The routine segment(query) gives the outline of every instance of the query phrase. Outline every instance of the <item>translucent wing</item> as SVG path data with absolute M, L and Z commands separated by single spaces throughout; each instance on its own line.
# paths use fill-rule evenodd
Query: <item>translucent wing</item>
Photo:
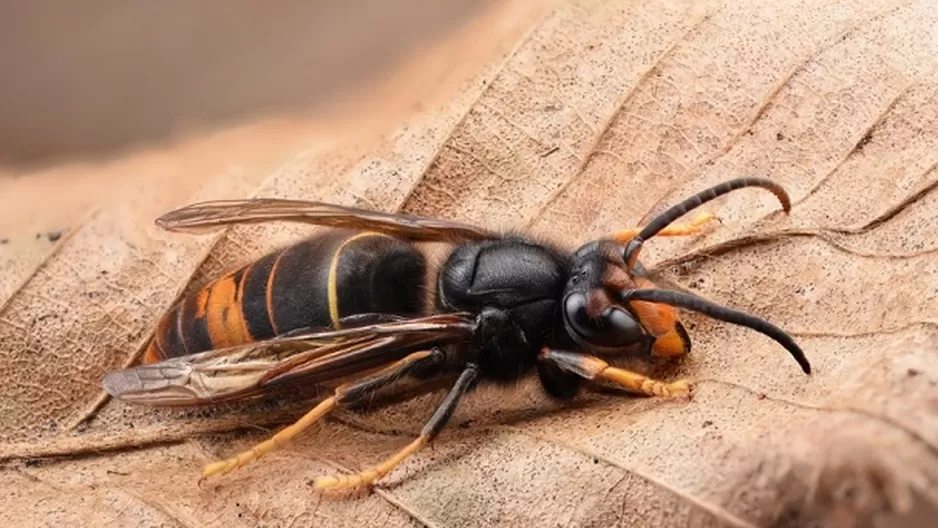
M 299 332 L 265 341 L 172 358 L 109 373 L 103 380 L 104 389 L 114 397 L 131 403 L 159 406 L 196 405 L 244 399 L 263 395 L 276 389 L 299 384 L 313 385 L 365 373 L 398 360 L 414 351 L 471 340 L 475 326 L 475 318 L 469 313 L 452 313 L 413 318 L 338 330 Z
M 389 234 L 412 240 L 429 241 L 453 241 L 501 238 L 499 234 L 476 226 L 448 220 L 382 212 L 319 202 L 266 198 L 244 200 L 223 200 L 196 203 L 170 212 L 157 219 L 156 224 L 166 230 L 184 232 L 204 232 L 235 224 L 259 223 L 271 221 L 293 221 L 325 226 L 375 231 Z

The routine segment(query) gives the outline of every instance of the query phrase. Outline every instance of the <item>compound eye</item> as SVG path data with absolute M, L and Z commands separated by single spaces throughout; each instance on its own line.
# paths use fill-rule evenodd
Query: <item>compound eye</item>
M 639 341 L 644 333 L 640 324 L 631 314 L 619 307 L 611 306 L 605 309 L 599 316 L 594 318 L 590 317 L 587 311 L 587 298 L 585 293 L 573 293 L 566 298 L 564 305 L 564 315 L 568 326 L 576 335 L 580 339 L 588 344 L 609 348 L 624 347 L 634 344 Z

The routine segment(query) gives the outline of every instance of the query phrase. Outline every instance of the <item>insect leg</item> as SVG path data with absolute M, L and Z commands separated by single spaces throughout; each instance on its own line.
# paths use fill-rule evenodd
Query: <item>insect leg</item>
M 449 420 L 456 408 L 460 399 L 468 390 L 478 375 L 478 367 L 470 364 L 462 372 L 446 398 L 423 428 L 420 434 L 416 439 L 383 462 L 373 467 L 354 475 L 332 475 L 321 477 L 313 484 L 317 490 L 352 490 L 366 487 L 389 473 L 407 457 L 430 443 L 440 432 Z
M 656 380 L 634 372 L 611 366 L 606 362 L 592 355 L 549 349 L 543 349 L 539 355 L 539 360 L 553 362 L 563 369 L 576 374 L 588 380 L 604 380 L 612 382 L 632 392 L 653 396 L 663 397 L 667 398 L 688 395 L 690 391 L 690 383 L 686 380 L 681 380 L 669 383 Z
M 324 400 L 293 424 L 285 428 L 267 440 L 229 459 L 209 464 L 203 469 L 203 478 L 218 474 L 225 474 L 253 461 L 278 448 L 333 410 L 336 406 L 353 402 L 371 394 L 382 388 L 419 369 L 443 360 L 443 352 L 438 349 L 418 352 L 409 355 L 379 372 L 364 379 L 338 387 L 332 396 Z
M 719 218 L 708 212 L 701 212 L 692 220 L 688 223 L 676 224 L 672 224 L 659 231 L 656 236 L 689 236 L 703 232 L 706 225 L 712 221 L 719 221 Z M 642 229 L 637 227 L 618 231 L 612 235 L 613 239 L 622 244 L 626 244 L 638 235 Z

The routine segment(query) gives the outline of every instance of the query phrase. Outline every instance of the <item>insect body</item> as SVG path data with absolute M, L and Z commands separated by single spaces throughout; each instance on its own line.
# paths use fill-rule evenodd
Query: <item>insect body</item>
M 776 195 L 787 213 L 791 203 L 781 187 L 767 179 L 739 178 L 709 188 L 664 211 L 641 229 L 626 230 L 585 244 L 571 254 L 520 234 L 504 235 L 453 221 L 383 213 L 314 202 L 264 199 L 199 203 L 164 215 L 157 223 L 170 230 L 190 231 L 241 223 L 288 220 L 342 228 L 276 252 L 221 278 L 175 306 L 161 321 L 142 365 L 108 374 L 103 383 L 109 393 L 128 402 L 155 405 L 194 405 L 268 395 L 277 387 L 339 383 L 334 393 L 293 424 L 251 450 L 205 467 L 204 476 L 228 472 L 256 459 L 285 442 L 336 407 L 360 401 L 406 377 L 448 375 L 456 379 L 448 395 L 416 439 L 382 464 L 350 476 L 324 476 L 315 482 L 319 490 L 339 490 L 367 487 L 436 437 L 454 411 L 461 396 L 482 382 L 510 382 L 535 372 L 547 393 L 558 399 L 574 398 L 583 382 L 608 381 L 634 393 L 665 397 L 688 394 L 688 381 L 663 382 L 608 364 L 628 354 L 674 357 L 689 353 L 691 342 L 676 313 L 679 307 L 759 331 L 780 343 L 809 375 L 811 366 L 791 336 L 765 320 L 687 294 L 658 289 L 642 273 L 637 259 L 644 242 L 651 237 L 688 235 L 698 232 L 707 214 L 686 225 L 672 223 L 697 206 L 742 187 L 762 187 Z M 417 241 L 450 241 L 456 245 L 434 276 L 413 243 Z M 423 286 L 427 278 L 435 282 L 432 295 Z
M 270 339 L 293 330 L 311 327 L 336 327 L 342 316 L 366 313 L 418 314 L 423 308 L 423 282 L 427 271 L 424 255 L 407 242 L 381 233 L 338 230 L 302 242 L 266 256 L 212 282 L 195 295 L 181 301 L 163 317 L 144 357 L 145 362 Z

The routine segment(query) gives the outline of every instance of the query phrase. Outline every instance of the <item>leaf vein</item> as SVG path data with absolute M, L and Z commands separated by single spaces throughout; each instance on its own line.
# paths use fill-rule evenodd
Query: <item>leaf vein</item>
M 874 412 L 860 407 L 844 406 L 845 407 L 818 405 L 778 396 L 769 395 L 745 385 L 729 381 L 712 378 L 697 379 L 697 384 L 709 382 L 736 388 L 750 393 L 760 398 L 808 410 L 833 413 L 851 413 L 865 417 L 906 434 L 921 445 L 934 456 L 938 459 L 938 446 L 930 442 L 918 431 L 894 417 L 884 414 Z
M 595 154 L 599 152 L 599 147 L 624 106 L 629 101 L 634 97 L 638 90 L 657 68 L 690 33 L 708 19 L 708 16 L 702 16 L 688 26 L 682 33 L 651 61 L 647 68 L 640 74 L 630 89 L 625 92 L 615 104 L 606 120 L 602 123 L 594 136 L 592 143 L 579 161 L 572 174 L 564 180 L 560 186 L 552 192 L 540 207 L 535 211 L 526 224 L 525 228 L 531 228 L 534 224 L 563 194 L 584 172 Z
M 573 444 L 560 439 L 541 434 L 536 434 L 517 427 L 507 426 L 498 426 L 497 429 L 525 436 L 575 452 L 588 458 L 599 460 L 628 474 L 633 474 L 661 489 L 673 494 L 679 498 L 708 513 L 730 526 L 741 528 L 756 528 L 755 524 L 738 517 L 719 505 L 709 503 L 682 490 L 664 481 L 618 461 L 601 453 L 584 446 Z

